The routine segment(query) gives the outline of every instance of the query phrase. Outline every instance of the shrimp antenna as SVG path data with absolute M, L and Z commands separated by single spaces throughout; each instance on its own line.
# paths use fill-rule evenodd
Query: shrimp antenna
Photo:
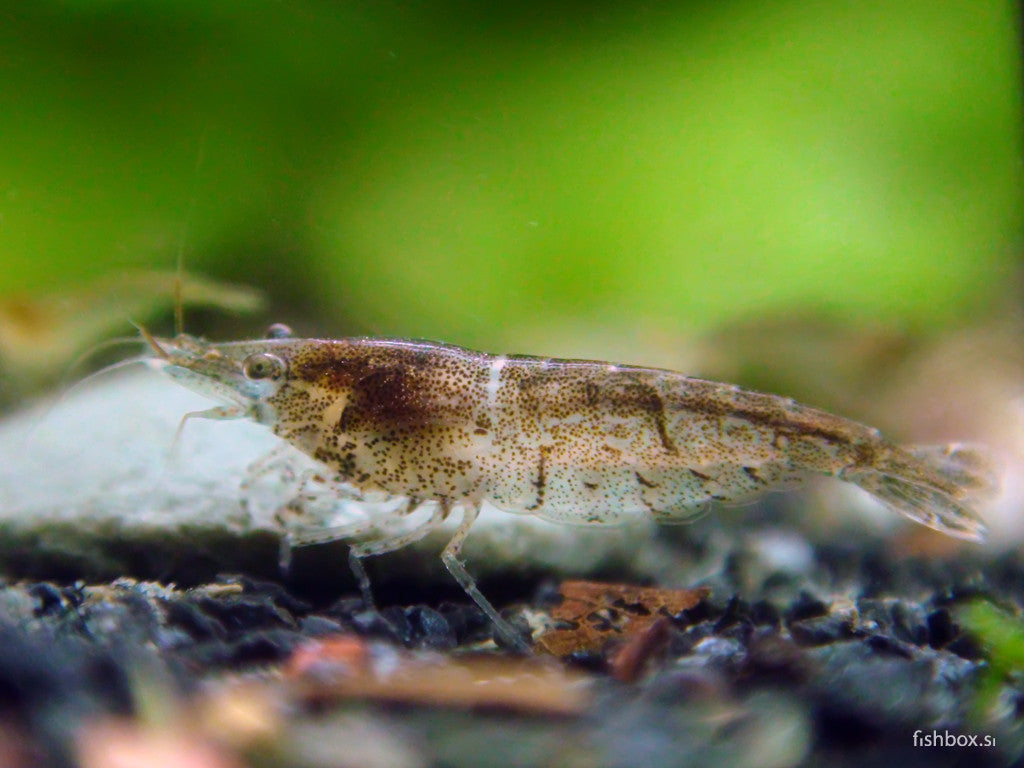
M 91 357 L 104 350 L 117 346 L 133 344 L 137 345 L 141 343 L 138 337 L 132 336 L 123 336 L 107 339 L 95 344 L 76 357 L 68 367 L 64 375 L 64 379 L 69 377 Z M 105 372 L 112 366 L 107 366 L 90 374 L 86 378 L 90 378 L 94 375 Z M 120 365 L 119 361 L 112 365 Z
M 194 216 L 197 203 L 199 175 L 204 161 L 207 136 L 209 131 L 207 125 L 200 137 L 196 161 L 193 171 L 192 192 L 179 239 L 176 260 L 176 274 L 174 288 L 174 325 L 175 335 L 181 336 L 184 332 L 183 288 L 184 254 L 187 229 Z M 143 328 L 138 328 L 144 336 L 148 336 Z
M 176 272 L 173 299 L 174 297 L 174 323 L 175 333 L 178 337 L 183 334 L 184 330 L 183 298 L 182 291 L 182 256 L 179 251 Z M 146 337 L 149 334 L 140 327 L 139 329 Z
M 155 337 L 143 326 L 133 321 L 129 321 L 139 332 L 145 341 L 153 350 L 158 356 L 166 360 L 170 360 L 170 355 L 161 346 Z
M 49 418 L 51 414 L 67 400 L 69 396 L 87 384 L 107 374 L 120 369 L 145 362 L 147 355 L 142 354 L 115 362 L 91 373 L 68 387 L 54 400 L 47 405 L 41 416 L 31 428 L 24 434 L 24 441 L 27 445 L 34 437 L 38 429 Z M 95 346 L 78 357 L 69 368 L 70 373 L 89 357 L 99 351 L 119 344 L 134 343 L 139 343 L 139 339 L 132 337 L 122 337 L 105 341 Z

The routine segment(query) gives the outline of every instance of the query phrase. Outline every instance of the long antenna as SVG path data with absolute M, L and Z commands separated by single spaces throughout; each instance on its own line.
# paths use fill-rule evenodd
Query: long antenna
M 175 335 L 183 335 L 184 329 L 183 290 L 184 252 L 188 228 L 194 216 L 198 197 L 198 184 L 200 172 L 205 156 L 206 141 L 209 131 L 208 125 L 201 134 L 196 161 L 193 171 L 192 192 L 185 218 L 182 224 L 177 251 L 174 290 L 174 325 Z

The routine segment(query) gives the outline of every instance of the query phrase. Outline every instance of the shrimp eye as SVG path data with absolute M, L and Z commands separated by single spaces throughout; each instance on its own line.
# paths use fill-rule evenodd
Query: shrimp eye
M 277 378 L 284 374 L 285 368 L 284 362 L 277 356 L 265 353 L 258 353 L 246 357 L 242 364 L 242 372 L 249 380 L 260 380 Z
M 269 327 L 266 333 L 266 338 L 273 339 L 290 338 L 292 335 L 292 329 L 287 325 L 279 323 L 275 323 Z

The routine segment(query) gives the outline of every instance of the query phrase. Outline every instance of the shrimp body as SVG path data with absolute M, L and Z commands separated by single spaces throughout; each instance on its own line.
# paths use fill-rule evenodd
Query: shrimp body
M 446 552 L 449 569 L 482 501 L 504 510 L 568 523 L 619 523 L 646 514 L 666 523 L 690 520 L 712 501 L 736 501 L 813 474 L 830 475 L 856 483 L 909 518 L 954 536 L 977 540 L 984 528 L 969 504 L 970 496 L 988 484 L 987 469 L 977 451 L 961 446 L 900 448 L 884 439 L 877 430 L 782 397 L 689 377 L 671 371 L 590 361 L 492 355 L 432 342 L 368 338 L 331 340 L 282 338 L 213 344 L 182 334 L 172 339 L 149 339 L 157 355 L 150 362 L 187 386 L 223 401 L 221 406 L 196 415 L 219 418 L 248 417 L 269 427 L 280 437 L 328 467 L 334 479 L 365 491 L 439 502 L 442 520 L 454 506 L 463 508 L 464 523 Z M 404 540 L 365 547 L 357 555 L 387 551 L 408 542 Z

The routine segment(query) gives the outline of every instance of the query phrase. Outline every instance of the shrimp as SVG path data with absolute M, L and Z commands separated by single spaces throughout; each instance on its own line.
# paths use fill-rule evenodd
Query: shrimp
M 971 505 L 993 482 L 982 450 L 968 445 L 897 447 L 872 428 L 779 396 L 755 392 L 666 370 L 587 361 L 492 355 L 442 343 L 384 338 L 294 339 L 285 326 L 273 326 L 266 339 L 215 344 L 181 333 L 169 340 L 142 332 L 154 353 L 148 364 L 221 405 L 184 416 L 220 419 L 248 418 L 270 428 L 277 436 L 322 464 L 340 496 L 370 494 L 408 498 L 409 510 L 432 503 L 433 512 L 411 530 L 378 534 L 351 546 L 349 558 L 367 603 L 372 600 L 361 558 L 394 550 L 425 536 L 458 509 L 462 519 L 441 556 L 447 569 L 493 623 L 501 640 L 525 652 L 529 645 L 480 592 L 458 555 L 484 501 L 502 510 L 564 523 L 615 524 L 646 515 L 668 523 L 691 521 L 711 502 L 733 502 L 819 473 L 853 483 L 912 520 L 955 537 L 980 541 L 985 527 Z M 331 528 L 288 534 L 286 547 L 352 536 L 366 531 Z

